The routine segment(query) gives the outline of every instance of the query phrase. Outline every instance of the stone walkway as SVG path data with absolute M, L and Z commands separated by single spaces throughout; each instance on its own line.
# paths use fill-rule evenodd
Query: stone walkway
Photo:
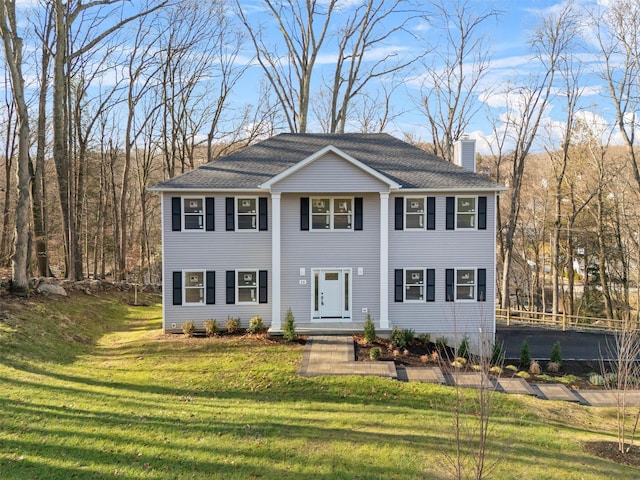
M 360 375 L 379 376 L 398 380 L 424 382 L 461 386 L 467 388 L 494 388 L 498 391 L 509 394 L 533 395 L 541 399 L 574 402 L 590 406 L 616 406 L 620 392 L 607 390 L 571 390 L 562 384 L 541 384 L 531 385 L 521 378 L 502 378 L 495 381 L 480 373 L 461 373 L 457 375 L 446 375 L 437 367 L 409 367 L 396 369 L 394 362 L 383 361 L 375 362 L 356 362 L 353 338 L 349 336 L 311 336 L 308 340 L 304 350 L 300 374 L 307 377 L 328 375 Z M 640 391 L 629 391 L 626 396 L 626 406 L 640 406 Z

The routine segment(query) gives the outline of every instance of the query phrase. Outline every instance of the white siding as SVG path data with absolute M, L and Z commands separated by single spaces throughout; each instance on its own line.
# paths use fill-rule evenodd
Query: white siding
M 492 194 L 487 194 L 487 230 L 446 230 L 446 196 L 463 195 L 476 195 L 468 192 L 454 192 L 436 196 L 436 230 L 406 231 L 395 230 L 395 196 L 391 196 L 390 202 L 389 249 L 389 315 L 391 327 L 395 326 L 432 334 L 432 338 L 445 335 L 453 340 L 454 336 L 460 340 L 465 333 L 474 340 L 480 330 L 493 336 L 495 325 L 495 248 L 494 231 L 496 197 Z M 415 303 L 406 303 L 395 302 L 394 270 L 404 268 L 435 268 L 435 302 Z M 487 281 L 486 302 L 445 302 L 446 283 L 445 274 L 447 268 L 486 268 Z
M 180 330 L 182 323 L 188 320 L 193 320 L 197 328 L 202 330 L 205 319 L 214 318 L 223 324 L 228 316 L 239 317 L 243 328 L 247 326 L 251 317 L 259 314 L 268 327 L 271 323 L 271 287 L 272 283 L 271 266 L 271 201 L 268 201 L 269 216 L 268 231 L 247 231 L 231 232 L 225 230 L 225 197 L 234 195 L 215 195 L 215 231 L 172 231 L 171 212 L 171 197 L 179 196 L 165 193 L 163 200 L 164 231 L 163 256 L 163 280 L 164 328 L 170 330 L 172 323 L 176 323 L 176 329 Z M 191 306 L 181 305 L 173 305 L 173 271 L 192 270 L 216 271 L 216 304 Z M 242 269 L 268 270 L 268 303 L 251 305 L 226 305 L 226 270 Z M 187 196 L 213 196 L 200 192 L 189 192 Z
M 379 251 L 380 205 L 379 194 L 356 194 L 363 198 L 363 231 L 300 231 L 300 198 L 309 194 L 292 194 L 282 194 L 282 269 L 281 282 L 282 300 L 282 319 L 288 308 L 292 308 L 296 321 L 307 322 L 311 321 L 311 290 L 313 286 L 311 268 L 352 268 L 352 321 L 363 321 L 366 314 L 362 314 L 362 308 L 367 308 L 376 322 L 379 318 Z M 305 275 L 300 275 L 300 268 L 305 268 Z M 363 275 L 358 275 L 358 268 L 362 268 Z M 305 280 L 306 284 L 300 286 L 300 280 Z
M 328 153 L 278 182 L 271 188 L 275 192 L 365 192 L 388 191 L 389 186 L 346 160 L 333 153 Z

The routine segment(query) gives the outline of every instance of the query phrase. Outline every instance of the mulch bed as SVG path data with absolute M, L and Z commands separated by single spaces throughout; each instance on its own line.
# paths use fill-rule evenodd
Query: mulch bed
M 613 462 L 634 467 L 640 467 L 640 447 L 636 445 L 632 446 L 627 453 L 621 453 L 618 448 L 618 443 L 610 441 L 592 441 L 584 444 L 585 451 L 599 457 Z
M 400 350 L 393 347 L 388 339 L 377 338 L 373 344 L 367 344 L 361 335 L 354 335 L 355 348 L 357 361 L 372 361 L 369 355 L 371 348 L 378 347 L 381 354 L 378 361 L 392 361 L 399 367 L 439 367 L 445 371 L 449 369 L 451 361 L 454 360 L 454 350 L 450 347 L 438 349 L 435 343 L 424 344 L 420 342 L 413 342 L 404 349 Z M 569 389 L 599 389 L 603 387 L 595 386 L 588 382 L 588 375 L 593 372 L 600 373 L 601 367 L 597 361 L 568 361 L 563 361 L 559 373 L 550 373 L 545 371 L 546 362 L 540 362 L 544 373 L 552 379 L 540 379 L 533 375 L 526 380 L 530 383 L 554 383 L 553 379 L 573 375 L 577 377 L 574 382 L 566 384 Z M 514 377 L 517 372 L 503 368 L 502 378 Z M 518 359 L 506 359 L 504 365 L 513 365 L 518 366 Z M 472 371 L 468 366 L 465 370 Z

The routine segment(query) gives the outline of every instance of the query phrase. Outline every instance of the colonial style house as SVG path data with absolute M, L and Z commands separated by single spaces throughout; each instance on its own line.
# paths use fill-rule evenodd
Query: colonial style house
M 493 335 L 495 328 L 495 221 L 496 197 L 503 188 L 475 171 L 475 140 L 464 139 L 457 143 L 453 164 L 386 134 L 280 134 L 152 187 L 162 198 L 163 270 L 163 325 L 165 332 L 179 332 L 184 321 L 191 320 L 201 330 L 206 319 L 214 318 L 223 323 L 229 317 L 239 317 L 244 327 L 252 316 L 260 315 L 272 333 L 280 332 L 288 308 L 294 313 L 297 331 L 339 332 L 360 330 L 367 314 L 374 319 L 378 332 L 387 332 L 395 326 L 441 337 L 477 336 L 480 331 Z

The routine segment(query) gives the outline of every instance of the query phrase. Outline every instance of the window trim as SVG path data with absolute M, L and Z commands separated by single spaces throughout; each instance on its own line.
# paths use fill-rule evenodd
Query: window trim
M 234 196 L 234 232 L 255 232 L 259 231 L 259 227 L 260 203 L 258 196 Z M 247 214 L 248 213 L 239 213 L 239 204 L 240 200 L 255 200 L 255 212 Z M 239 219 L 241 217 L 251 216 L 252 214 L 255 218 L 254 228 L 240 228 L 240 224 Z
M 478 285 L 478 268 L 462 267 L 455 267 L 454 270 L 454 301 L 463 303 L 476 302 L 477 291 Z M 458 271 L 469 271 L 473 272 L 473 284 L 471 284 L 473 287 L 473 295 L 468 298 L 458 298 L 458 286 L 470 286 L 470 284 L 458 284 Z
M 424 231 L 426 228 L 427 201 L 426 197 L 422 196 L 408 196 L 404 198 L 404 213 L 403 218 L 405 231 Z M 408 204 L 410 200 L 422 200 L 423 204 L 422 212 L 409 212 Z M 418 227 L 409 227 L 408 219 L 409 215 L 419 217 L 417 216 L 422 216 L 422 226 Z
M 206 270 L 196 269 L 182 269 L 182 306 L 205 306 L 207 300 L 206 296 L 207 288 L 207 274 Z M 187 273 L 193 274 L 194 273 L 198 273 L 202 274 L 202 285 L 198 286 L 187 286 Z M 201 297 L 201 301 L 197 302 L 187 302 L 187 290 L 197 290 L 195 289 L 201 290 L 202 294 Z
M 202 232 L 206 231 L 206 198 L 203 196 L 180 196 L 181 202 L 181 227 L 183 232 Z M 185 203 L 188 200 L 200 200 L 202 203 L 202 209 L 201 213 L 197 214 L 189 213 L 186 212 Z M 191 228 L 186 227 L 186 216 L 200 216 L 202 219 L 202 227 L 197 229 Z
M 459 195 L 454 197 L 455 199 L 455 208 L 454 212 L 455 216 L 455 230 L 465 230 L 467 231 L 478 230 L 478 195 Z M 461 214 L 458 210 L 459 199 L 474 199 L 474 209 L 472 214 L 467 213 L 463 212 Z M 463 227 L 459 226 L 459 215 L 473 216 L 473 226 L 469 227 Z
M 426 268 L 416 268 L 408 267 L 403 269 L 403 303 L 426 303 L 426 275 Z M 407 284 L 407 271 L 417 271 L 422 272 L 422 283 Z M 409 286 L 421 286 L 421 298 L 417 300 L 407 298 L 407 291 Z
M 309 196 L 309 231 L 314 232 L 351 232 L 355 231 L 355 196 Z M 313 204 L 314 200 L 323 200 L 328 198 L 329 202 L 329 228 L 313 228 L 313 216 L 326 215 L 328 214 L 313 214 Z M 342 213 L 338 213 L 337 215 L 351 215 L 350 228 L 335 228 L 335 201 L 339 200 L 350 200 L 351 204 L 351 208 L 350 212 L 346 214 Z
M 242 269 L 235 269 L 235 305 L 253 305 L 259 303 L 260 287 L 260 280 L 259 269 L 247 268 Z M 239 272 L 252 272 L 255 276 L 255 286 L 248 287 L 239 285 Z M 252 288 L 255 289 L 255 294 L 254 301 L 241 301 L 239 293 L 241 288 L 248 289 Z

